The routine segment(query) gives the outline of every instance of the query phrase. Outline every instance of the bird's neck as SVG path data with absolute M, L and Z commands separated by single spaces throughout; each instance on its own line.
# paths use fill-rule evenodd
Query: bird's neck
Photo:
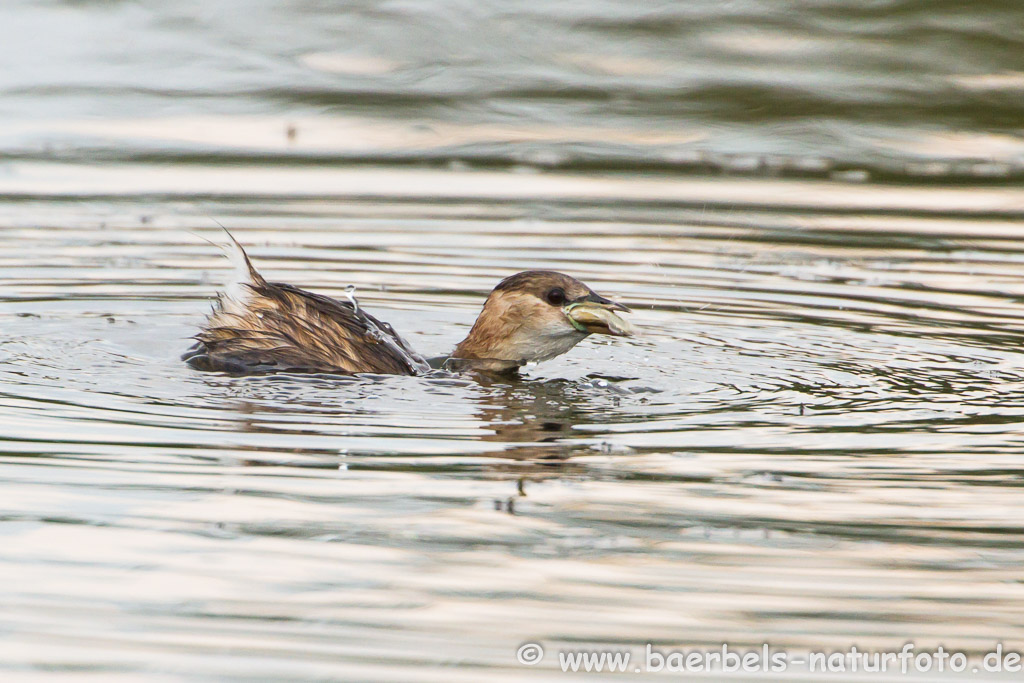
M 494 359 L 480 359 L 464 358 L 453 355 L 444 361 L 443 369 L 454 372 L 476 372 L 491 375 L 514 375 L 524 363 L 519 361 L 509 361 Z
M 446 365 L 451 370 L 475 370 L 491 373 L 502 373 L 513 372 L 526 362 L 518 358 L 508 347 L 507 331 L 500 320 L 495 320 L 488 316 L 481 314 L 465 339 L 460 342 L 452 353 Z

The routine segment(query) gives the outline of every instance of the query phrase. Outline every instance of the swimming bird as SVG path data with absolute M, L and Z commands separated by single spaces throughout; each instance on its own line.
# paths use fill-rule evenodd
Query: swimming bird
M 196 369 L 239 373 L 290 371 L 416 375 L 428 372 L 432 367 L 389 326 L 364 310 L 352 295 L 342 301 L 285 284 L 267 281 L 252 264 L 242 246 L 228 233 L 231 243 L 227 252 L 235 267 L 234 279 L 219 297 L 196 338 L 197 342 L 182 358 Z M 505 278 L 492 290 L 468 335 L 458 345 L 442 367 L 454 371 L 474 371 L 486 373 L 513 373 L 527 363 L 544 361 L 561 355 L 592 334 L 632 336 L 631 326 L 615 312 L 629 312 L 627 307 L 603 297 L 573 277 L 555 271 L 529 270 Z

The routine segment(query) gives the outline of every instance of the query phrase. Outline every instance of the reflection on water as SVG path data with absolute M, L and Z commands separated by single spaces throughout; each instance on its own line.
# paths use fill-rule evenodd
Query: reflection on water
M 221 165 L 251 159 L 413 165 L 467 164 L 519 169 L 658 170 L 924 182 L 1019 182 L 1022 176 L 1020 121 L 1024 115 L 1024 38 L 1020 33 L 1021 10 L 1016 0 L 982 0 L 969 6 L 946 0 L 778 0 L 770 3 L 703 0 L 642 6 L 623 0 L 553 3 L 530 1 L 456 3 L 359 0 L 343 4 L 269 0 L 91 2 L 12 0 L 2 8 L 0 58 L 13 67 L 0 74 L 0 148 L 17 158 L 120 162 L 143 160 Z
M 663 204 L 547 201 L 529 221 L 530 202 L 486 206 L 473 197 L 441 207 L 425 201 L 278 200 L 264 217 L 262 201 L 144 202 L 152 216 L 138 217 L 139 199 L 116 200 L 7 202 L 0 237 L 3 337 L 0 341 L 0 401 L 4 413 L 0 481 L 4 507 L 2 651 L 11 671 L 53 666 L 102 672 L 298 679 L 360 672 L 371 678 L 436 677 L 438 664 L 521 674 L 512 656 L 520 642 L 711 644 L 892 648 L 909 639 L 975 651 L 1019 638 L 1019 571 L 1024 531 L 1012 513 L 1020 490 L 1024 375 L 1019 340 L 1024 252 L 1007 231 L 1021 225 L 1014 215 L 966 219 L 958 236 L 950 216 L 862 215 L 856 211 L 714 209 L 673 219 Z M 526 264 L 575 272 L 632 305 L 642 336 L 626 340 L 589 339 L 562 359 L 530 368 L 521 380 L 290 375 L 239 378 L 192 371 L 176 360 L 229 267 L 221 254 L 189 232 L 212 233 L 207 214 L 233 225 L 267 275 L 340 296 L 355 281 L 364 307 L 392 323 L 423 353 L 442 354 L 464 335 L 493 282 Z
M 17 65 L 0 78 L 0 538 L 0 672 L 13 679 L 61 674 L 105 680 L 521 680 L 516 647 L 541 641 L 550 654 L 534 672 L 553 673 L 555 650 L 572 645 L 755 646 L 899 650 L 904 642 L 969 651 L 1022 647 L 1024 528 L 1015 513 L 1024 477 L 1024 276 L 1019 13 L 1016 3 L 887 2 L 694 2 L 645 8 L 632 3 L 369 3 L 25 2 L 0 8 L 0 53 Z M 632 306 L 639 337 L 591 340 L 515 380 L 307 375 L 236 377 L 192 371 L 178 360 L 229 269 L 224 257 L 198 236 L 217 232 L 213 218 L 232 228 L 266 275 L 340 298 L 354 284 L 362 303 L 427 355 L 442 355 L 464 336 L 489 290 L 504 276 L 529 267 L 567 271 Z

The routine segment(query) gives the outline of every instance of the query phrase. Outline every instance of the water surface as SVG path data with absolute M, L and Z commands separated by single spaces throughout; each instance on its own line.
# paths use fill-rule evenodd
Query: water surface
M 24 65 L 0 76 L 0 536 L 0 671 L 13 679 L 64 676 L 102 680 L 518 680 L 530 672 L 555 675 L 551 652 L 580 645 L 751 646 L 899 649 L 907 640 L 977 653 L 1024 641 L 1024 528 L 1017 513 L 1024 465 L 1024 197 L 1016 186 L 1021 172 L 1019 35 L 1013 3 L 838 3 L 697 2 L 643 10 L 630 3 L 469 3 L 452 10 L 433 3 L 290 3 L 16 2 L 0 11 L 0 51 Z M 178 360 L 229 271 L 226 259 L 198 236 L 217 237 L 215 219 L 232 228 L 265 275 L 338 297 L 355 284 L 362 304 L 429 356 L 447 352 L 468 330 L 486 294 L 500 278 L 527 267 L 563 270 L 635 308 L 636 339 L 589 339 L 561 359 L 529 368 L 519 381 L 288 374 L 241 378 L 193 371 Z M 535 670 L 517 664 L 514 651 L 525 641 L 543 642 L 550 656 Z

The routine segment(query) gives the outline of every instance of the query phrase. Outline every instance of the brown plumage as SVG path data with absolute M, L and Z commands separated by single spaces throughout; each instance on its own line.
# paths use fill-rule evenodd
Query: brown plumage
M 306 291 L 287 284 L 267 282 L 252 265 L 241 246 L 231 237 L 233 249 L 230 255 L 236 267 L 236 279 L 219 298 L 203 329 L 196 335 L 197 343 L 183 358 L 196 369 L 243 373 L 291 370 L 344 373 L 419 374 L 430 368 L 389 326 L 362 310 L 355 300 L 341 301 Z M 489 296 L 469 335 L 459 344 L 449 360 L 448 369 L 508 372 L 528 362 L 546 360 L 565 352 L 592 332 L 628 337 L 630 327 L 611 310 L 629 310 L 599 296 L 582 283 L 566 275 L 550 271 L 526 271 L 503 280 Z

